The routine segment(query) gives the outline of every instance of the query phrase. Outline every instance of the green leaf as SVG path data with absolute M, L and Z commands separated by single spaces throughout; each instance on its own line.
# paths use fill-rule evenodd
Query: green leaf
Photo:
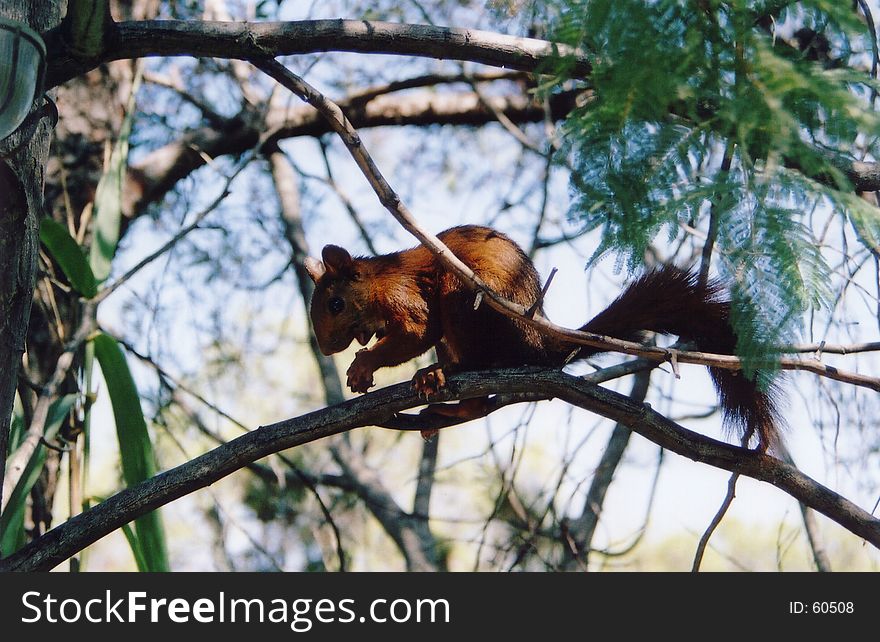
M 89 261 L 95 277 L 102 282 L 109 276 L 112 262 L 118 244 L 122 211 L 122 198 L 129 151 L 129 138 L 131 133 L 136 94 L 141 81 L 141 67 L 139 64 L 133 82 L 124 120 L 121 126 L 119 136 L 114 146 L 107 164 L 96 188 L 94 207 L 94 218 L 93 237 Z
M 41 442 L 36 448 L 17 483 L 10 494 L 6 509 L 0 517 L 0 532 L 2 536 L 0 540 L 0 548 L 5 556 L 17 549 L 23 542 L 19 536 L 23 525 L 24 512 L 28 495 L 39 477 L 46 458 L 46 449 Z M 70 411 L 76 398 L 76 394 L 68 394 L 54 402 L 50 407 L 44 433 L 44 437 L 48 442 L 55 438 L 63 421 Z
M 130 524 L 123 524 L 122 530 L 127 540 L 135 558 L 135 561 L 139 572 L 150 572 L 142 552 L 143 549 L 134 530 L 132 529 Z
M 40 225 L 40 239 L 52 257 L 58 263 L 71 285 L 78 293 L 87 298 L 93 298 L 97 293 L 97 282 L 81 248 L 71 236 L 64 226 L 50 218 L 44 218 Z
M 2 537 L 0 537 L 0 550 L 5 555 L 15 552 L 23 546 L 26 542 L 26 535 L 24 527 L 24 513 L 25 505 L 21 503 L 12 508 L 11 503 L 7 508 L 3 516 Z
M 13 412 L 11 420 L 10 430 L 8 440 L 8 452 L 13 452 L 18 446 L 23 438 L 24 427 L 23 426 L 23 410 L 18 392 L 14 398 Z
M 154 453 L 135 384 L 122 351 L 115 339 L 105 334 L 100 334 L 93 339 L 94 350 L 104 376 L 114 414 L 121 457 L 123 477 L 127 486 L 131 487 L 153 476 L 156 471 Z M 135 520 L 137 538 L 133 540 L 138 548 L 133 549 L 136 559 L 141 556 L 147 570 L 153 572 L 169 570 L 164 532 L 159 512 L 153 511 Z

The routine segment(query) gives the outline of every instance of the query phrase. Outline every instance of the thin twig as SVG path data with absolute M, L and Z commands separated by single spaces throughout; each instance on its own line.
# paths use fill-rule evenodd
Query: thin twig
M 735 493 L 736 483 L 739 477 L 739 473 L 734 473 L 730 478 L 728 482 L 728 489 L 724 500 L 705 531 L 699 540 L 692 567 L 692 572 L 699 572 L 704 552 L 710 538 L 726 513 L 735 497 Z
M 699 572 L 700 567 L 705 550 L 709 540 L 727 512 L 732 503 L 735 498 L 736 484 L 739 477 L 739 473 L 735 473 L 729 478 L 727 493 L 721 505 L 703 534 L 698 543 L 692 567 L 692 572 Z M 752 437 L 753 431 L 749 430 L 742 438 L 742 447 L 747 448 L 748 443 Z
M 537 311 L 542 308 L 545 298 L 553 279 L 558 271 L 557 267 L 553 267 L 548 277 L 536 302 L 528 309 L 527 314 L 530 318 L 534 316 Z

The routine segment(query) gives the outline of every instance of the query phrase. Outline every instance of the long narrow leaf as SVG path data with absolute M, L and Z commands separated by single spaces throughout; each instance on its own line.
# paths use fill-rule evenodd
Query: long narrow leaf
M 134 77 L 125 115 L 118 138 L 114 146 L 107 164 L 96 188 L 94 207 L 95 212 L 92 242 L 89 261 L 93 272 L 100 283 L 110 275 L 111 262 L 115 254 L 119 236 L 122 207 L 122 197 L 129 151 L 129 138 L 131 133 L 136 94 L 141 81 L 141 66 L 139 65 Z
M 17 448 L 24 437 L 23 434 L 24 430 L 23 425 L 23 410 L 17 392 L 14 399 L 13 414 L 11 419 L 10 430 L 8 440 L 8 452 L 12 452 Z
M 85 346 L 82 367 L 84 378 L 83 390 L 89 391 L 84 408 L 81 438 L 83 442 L 82 451 L 80 489 L 82 500 L 81 510 L 84 512 L 90 508 L 91 503 L 88 491 L 90 487 L 89 479 L 91 456 L 91 427 L 93 408 L 93 399 L 91 395 L 92 385 L 95 369 L 94 346 L 92 342 L 88 342 Z M 86 570 L 88 555 L 88 549 L 82 551 L 79 557 L 80 571 Z
M 44 246 L 59 265 L 73 288 L 86 298 L 93 298 L 97 293 L 97 282 L 81 248 L 62 225 L 50 218 L 44 218 L 40 225 L 40 238 Z
M 115 339 L 105 334 L 100 334 L 93 339 L 95 355 L 101 367 L 109 394 L 115 420 L 121 457 L 123 476 L 127 486 L 132 486 L 153 476 L 156 471 L 154 454 L 136 387 L 123 353 Z M 140 554 L 148 571 L 169 571 L 164 532 L 158 511 L 153 511 L 135 521 L 137 537 L 135 541 L 140 550 L 134 549 L 136 560 Z
M 24 527 L 24 512 L 25 507 L 23 504 L 15 505 L 14 511 L 7 508 L 4 518 L 5 525 L 0 536 L 0 549 L 4 556 L 21 548 L 26 542 L 26 535 Z

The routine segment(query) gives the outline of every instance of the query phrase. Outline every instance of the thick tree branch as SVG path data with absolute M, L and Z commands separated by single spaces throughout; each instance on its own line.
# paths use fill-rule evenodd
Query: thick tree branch
M 544 117 L 541 105 L 523 96 L 493 97 L 491 105 L 485 106 L 473 93 L 445 95 L 429 94 L 390 98 L 385 92 L 431 82 L 432 77 L 419 77 L 378 89 L 369 90 L 363 95 L 355 95 L 339 103 L 355 128 L 389 125 L 424 125 L 431 124 L 480 125 L 494 121 L 498 113 L 516 123 L 541 121 Z M 212 126 L 192 131 L 179 140 L 153 152 L 131 170 L 128 193 L 130 200 L 126 208 L 129 217 L 142 210 L 144 206 L 158 200 L 180 180 L 205 163 L 205 159 L 238 153 L 254 144 L 264 123 L 249 123 L 240 118 L 232 118 L 222 126 Z M 295 109 L 285 112 L 271 111 L 265 125 L 273 131 L 273 137 L 320 136 L 330 131 L 326 122 L 311 110 Z M 838 158 L 833 160 L 858 191 L 880 190 L 880 164 Z M 570 91 L 552 95 L 550 101 L 552 119 L 563 119 L 574 107 L 578 92 Z M 827 183 L 832 182 L 832 176 L 815 176 L 816 180 Z M 800 169 L 795 159 L 786 159 L 786 164 L 795 169 Z M 448 78 L 437 77 L 437 82 L 448 82 Z M 235 23 L 205 23 L 209 25 Z
M 265 456 L 354 428 L 381 423 L 400 411 L 423 404 L 408 381 L 379 390 L 336 405 L 254 430 L 191 461 L 120 492 L 89 510 L 73 517 L 0 562 L 0 571 L 27 571 L 48 570 L 129 521 L 187 494 L 204 487 Z M 617 421 L 662 447 L 694 460 L 770 483 L 880 548 L 880 520 L 791 466 L 771 456 L 717 441 L 686 429 L 642 404 L 636 404 L 621 394 L 599 387 L 557 370 L 524 368 L 459 374 L 451 377 L 437 400 L 459 399 L 501 393 L 533 392 L 537 389 L 551 396 Z
M 45 34 L 48 52 L 47 87 L 54 87 L 111 60 L 158 56 L 190 56 L 248 60 L 256 58 L 335 51 L 381 54 L 392 54 L 466 61 L 531 72 L 560 56 L 572 56 L 575 61 L 574 74 L 589 75 L 591 67 L 586 55 L 563 44 L 470 29 L 356 20 L 331 19 L 287 22 L 269 22 L 247 23 L 239 22 L 158 20 L 106 23 L 105 49 L 97 55 L 79 56 L 71 50 L 57 29 Z
M 153 56 L 185 55 L 249 59 L 271 56 L 329 51 L 351 51 L 466 60 L 512 69 L 534 72 L 558 55 L 573 55 L 577 62 L 576 73 L 586 76 L 592 70 L 585 54 L 555 43 L 480 31 L 420 25 L 342 20 L 320 20 L 316 21 L 255 23 L 168 21 L 104 22 L 104 48 L 99 55 L 85 55 L 72 47 L 61 27 L 46 34 L 50 63 L 47 75 L 50 86 L 64 82 L 108 60 Z M 153 179 L 145 181 L 140 205 L 155 201 L 182 178 L 204 163 L 201 153 L 213 158 L 223 154 L 233 154 L 253 145 L 258 134 L 253 129 L 233 119 L 225 130 L 210 128 L 189 133 L 175 146 L 156 153 L 140 168 Z M 373 118 L 353 112 L 349 114 L 357 127 L 410 123 L 482 124 L 492 119 L 489 110 L 459 109 L 460 116 L 432 108 L 421 110 L 422 119 L 410 108 L 396 111 L 372 107 Z M 833 161 L 858 191 L 880 191 L 880 163 L 838 158 Z M 280 136 L 319 135 L 327 130 L 313 120 L 279 132 Z M 492 107 L 517 122 L 541 119 L 540 115 L 524 119 L 515 117 L 502 105 Z M 555 110 L 555 118 L 562 118 L 575 104 L 569 101 L 567 109 Z M 786 165 L 794 169 L 801 169 L 796 158 L 785 158 Z M 821 175 L 812 177 L 821 182 L 834 183 L 834 177 Z
M 871 192 L 880 191 L 880 162 L 855 160 L 843 155 L 833 155 L 828 151 L 826 158 L 846 179 L 851 185 L 853 190 L 857 192 Z M 837 177 L 827 172 L 808 171 L 798 157 L 785 155 L 782 162 L 790 169 L 800 172 L 819 183 L 838 189 L 846 188 Z

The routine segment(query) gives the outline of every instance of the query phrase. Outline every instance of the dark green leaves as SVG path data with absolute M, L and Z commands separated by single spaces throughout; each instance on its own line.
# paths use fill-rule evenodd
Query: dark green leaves
M 123 354 L 117 342 L 109 335 L 99 334 L 93 341 L 96 356 L 104 376 L 113 409 L 122 463 L 123 476 L 127 486 L 132 486 L 153 476 L 156 470 L 153 450 L 136 387 Z M 168 571 L 168 564 L 164 533 L 158 511 L 153 511 L 136 520 L 135 537 L 128 538 L 136 545 L 135 555 L 139 565 L 144 564 L 148 571 Z
M 40 239 L 51 255 L 58 263 L 72 287 L 80 294 L 86 298 L 93 298 L 97 293 L 97 282 L 81 248 L 70 235 L 65 227 L 50 218 L 43 218 L 40 227 Z

